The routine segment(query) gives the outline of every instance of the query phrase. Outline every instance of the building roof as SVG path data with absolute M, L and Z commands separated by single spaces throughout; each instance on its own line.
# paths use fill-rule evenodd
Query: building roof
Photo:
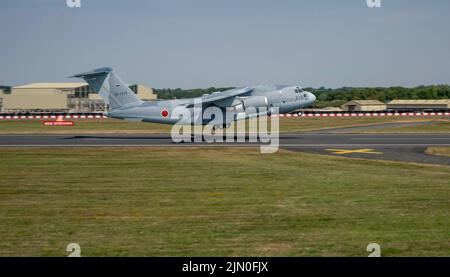
M 405 104 L 405 105 L 412 104 L 416 104 L 414 105 L 421 104 L 425 104 L 429 105 L 438 104 L 442 105 L 443 104 L 450 104 L 450 99 L 435 99 L 425 100 L 418 99 L 414 100 L 393 100 L 387 104 L 394 104 L 398 105 Z
M 348 105 L 353 104 L 364 106 L 365 105 L 384 105 L 386 104 L 378 100 L 353 100 L 344 104 L 344 105 Z
M 72 89 L 77 88 L 88 85 L 87 83 L 79 82 L 77 83 L 33 83 L 25 85 L 13 87 L 13 88 L 18 89 Z

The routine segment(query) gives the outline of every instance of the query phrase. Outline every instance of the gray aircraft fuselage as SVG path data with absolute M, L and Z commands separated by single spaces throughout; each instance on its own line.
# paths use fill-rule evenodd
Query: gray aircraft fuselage
M 160 123 L 167 124 L 175 124 L 180 120 L 170 116 L 175 108 L 182 106 L 192 106 L 194 103 L 194 98 L 188 98 L 186 99 L 144 101 L 141 103 L 122 107 L 108 112 L 107 116 L 115 118 L 133 121 L 139 121 Z M 258 86 L 250 88 L 253 90 L 246 95 L 237 97 L 234 99 L 230 107 L 235 107 L 240 104 L 239 102 L 244 99 L 250 99 L 256 96 L 261 96 L 267 98 L 267 108 L 277 107 L 280 113 L 288 113 L 307 106 L 310 106 L 316 99 L 315 95 L 307 91 L 302 90 L 299 86 L 273 86 L 269 87 Z M 207 125 L 208 120 L 202 122 Z

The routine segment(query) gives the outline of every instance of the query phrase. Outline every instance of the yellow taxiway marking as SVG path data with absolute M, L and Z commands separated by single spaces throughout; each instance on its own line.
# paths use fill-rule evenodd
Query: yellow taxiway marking
M 328 151 L 333 152 L 333 154 L 339 154 L 337 155 L 348 154 L 358 153 L 371 154 L 383 154 L 382 152 L 378 152 L 373 149 L 350 149 L 352 150 L 344 149 L 325 149 Z

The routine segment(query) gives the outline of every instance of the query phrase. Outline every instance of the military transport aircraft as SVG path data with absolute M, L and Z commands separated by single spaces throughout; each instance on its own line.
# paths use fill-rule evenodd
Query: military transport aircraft
M 299 86 L 269 85 L 251 86 L 206 94 L 197 98 L 192 98 L 169 100 L 142 101 L 137 96 L 117 75 L 112 68 L 106 67 L 79 74 L 70 77 L 82 78 L 91 86 L 92 90 L 97 91 L 109 107 L 107 114 L 108 117 L 126 120 L 172 124 L 179 124 L 180 118 L 171 114 L 178 108 L 184 108 L 189 110 L 193 119 L 186 123 L 207 125 L 214 117 L 209 118 L 198 117 L 195 110 L 199 102 L 201 112 L 209 107 L 216 107 L 229 116 L 223 116 L 223 123 L 216 125 L 221 128 L 230 126 L 231 121 L 265 115 L 270 115 L 276 112 L 281 113 L 288 113 L 300 108 L 311 105 L 317 99 L 312 93 L 305 91 Z M 248 112 L 257 110 L 257 112 Z

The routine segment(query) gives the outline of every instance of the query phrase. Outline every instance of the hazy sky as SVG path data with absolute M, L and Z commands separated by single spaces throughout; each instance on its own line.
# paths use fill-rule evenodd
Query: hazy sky
M 416 85 L 450 83 L 450 0 L 383 0 L 381 8 L 368 8 L 365 0 L 177 0 L 81 0 L 82 8 L 68 8 L 65 0 L 0 0 L 0 85 L 15 85 L 33 82 L 52 81 L 69 81 L 66 76 L 98 67 L 112 66 L 127 83 L 141 83 L 154 87 L 187 88 L 217 86 L 237 86 L 267 83 L 298 84 L 315 87 Z

